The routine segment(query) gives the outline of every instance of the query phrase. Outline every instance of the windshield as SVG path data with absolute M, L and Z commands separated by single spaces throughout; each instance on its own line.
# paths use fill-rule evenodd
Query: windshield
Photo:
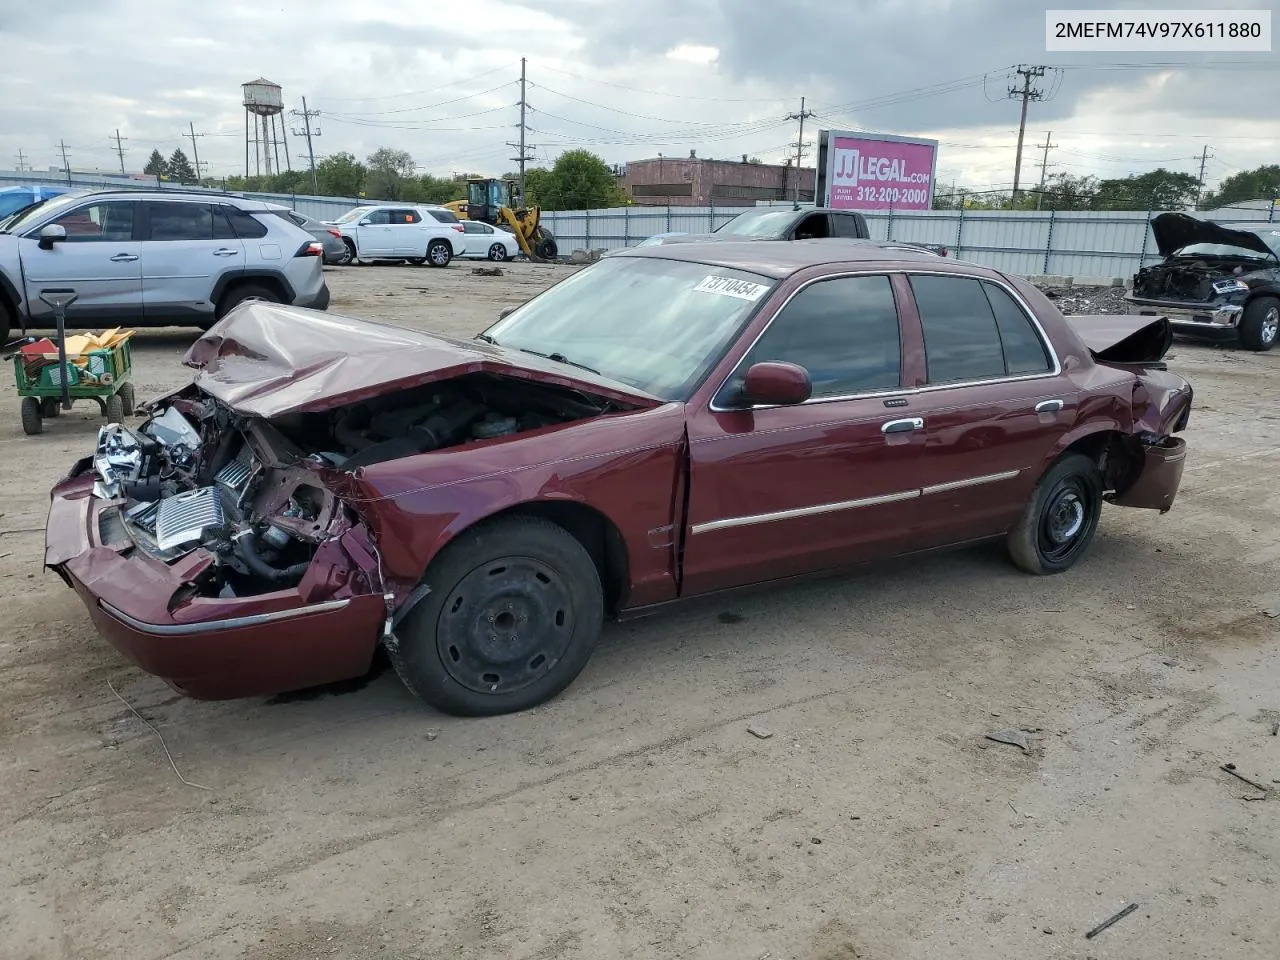
M 688 262 L 634 257 L 620 257 L 598 261 L 541 294 L 484 332 L 484 337 L 502 345 L 563 359 L 666 400 L 685 400 L 737 335 L 776 281 L 746 272 Z
M 713 232 L 719 234 L 737 236 L 764 237 L 776 235 L 782 231 L 795 214 L 791 209 L 778 210 L 749 211 L 735 217 Z
M 83 199 L 84 194 L 65 194 L 36 202 L 27 206 L 0 222 L 0 230 L 10 233 L 17 233 L 26 229 L 39 219 L 43 219 L 47 215 L 51 216 Z
M 352 222 L 361 218 L 371 211 L 373 207 L 358 207 L 347 212 L 332 222 L 337 223 L 347 223 Z

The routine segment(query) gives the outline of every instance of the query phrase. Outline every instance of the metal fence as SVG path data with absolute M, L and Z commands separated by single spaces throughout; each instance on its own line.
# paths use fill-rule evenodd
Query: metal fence
M 946 245 L 952 256 L 1020 275 L 1044 274 L 1097 277 L 1128 277 L 1146 263 L 1159 258 L 1148 220 L 1162 211 L 1079 212 L 960 210 L 866 212 L 872 238 Z M 709 233 L 743 211 L 743 207 L 629 207 L 625 208 L 543 213 L 545 223 L 555 233 L 562 254 L 575 249 L 611 249 L 635 245 L 653 234 L 670 232 Z M 1196 214 L 1217 221 L 1259 221 L 1280 223 L 1276 200 Z

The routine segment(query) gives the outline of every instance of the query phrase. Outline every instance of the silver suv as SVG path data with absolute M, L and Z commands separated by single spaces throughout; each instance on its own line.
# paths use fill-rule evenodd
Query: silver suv
M 136 191 L 97 191 L 64 194 L 29 207 L 0 222 L 0 345 L 15 326 L 52 327 L 53 313 L 40 299 L 41 289 L 73 288 L 79 297 L 67 311 L 68 326 L 81 327 L 112 325 L 149 326 L 194 325 L 206 329 L 242 301 L 258 299 L 324 310 L 331 298 L 322 273 L 322 245 L 304 229 L 275 214 L 284 207 L 218 194 Z

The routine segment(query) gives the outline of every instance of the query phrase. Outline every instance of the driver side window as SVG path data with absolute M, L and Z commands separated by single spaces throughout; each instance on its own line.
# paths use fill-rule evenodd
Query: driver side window
M 370 224 L 377 225 L 388 225 L 392 222 L 391 217 L 391 210 L 383 208 L 370 212 L 364 219 L 368 220 Z
M 821 280 L 804 287 L 782 309 L 740 365 L 734 379 L 739 381 L 751 364 L 767 361 L 784 361 L 804 367 L 812 380 L 812 399 L 833 398 L 897 389 L 901 379 L 901 352 L 898 315 L 890 279 L 886 274 Z

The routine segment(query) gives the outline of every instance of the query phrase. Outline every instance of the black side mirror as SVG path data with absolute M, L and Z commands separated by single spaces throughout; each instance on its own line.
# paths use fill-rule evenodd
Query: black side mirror
M 64 227 L 58 224 L 48 224 L 41 229 L 39 233 L 38 245 L 41 250 L 51 250 L 55 243 L 64 241 L 68 238 Z

